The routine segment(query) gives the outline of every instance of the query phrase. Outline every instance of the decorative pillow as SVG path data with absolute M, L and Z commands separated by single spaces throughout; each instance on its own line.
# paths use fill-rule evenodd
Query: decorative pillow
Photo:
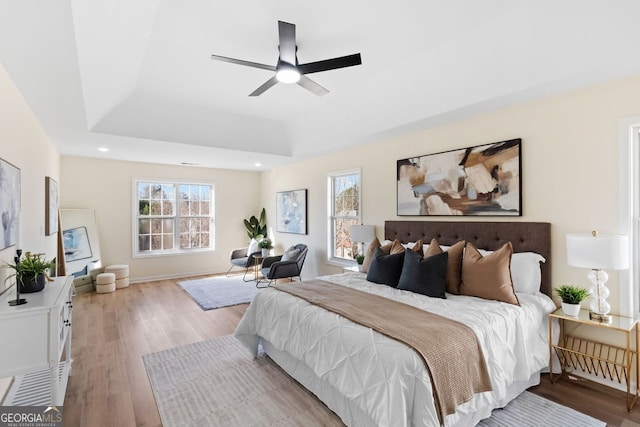
M 382 248 L 377 248 L 373 257 L 368 271 L 367 278 L 368 281 L 380 284 L 384 284 L 396 288 L 402 271 L 404 258 L 404 253 L 390 254 L 385 253 Z
M 511 260 L 511 272 L 513 284 L 515 292 L 520 292 L 534 294 L 539 292 L 541 284 L 541 264 L 547 261 L 539 254 L 532 252 L 513 253 Z
M 293 260 L 297 257 L 301 250 L 294 247 L 292 247 L 286 250 L 282 256 L 280 261 L 286 261 Z
M 381 245 L 377 237 L 376 236 L 369 246 L 365 255 L 361 270 L 363 272 L 368 272 L 373 258 L 375 253 L 378 248 L 380 248 L 387 254 L 391 254 L 404 253 L 405 248 L 402 245 L 398 240 L 390 241 L 385 241 L 385 245 Z
M 519 252 L 512 254 L 510 267 L 513 284 L 515 292 L 534 294 L 539 292 L 541 284 L 541 267 L 540 263 L 546 262 L 546 259 L 538 253 L 530 252 Z M 480 250 L 478 251 L 484 256 L 491 254 L 493 251 Z
M 501 248 L 490 254 L 483 257 L 479 250 L 469 243 L 466 246 L 462 263 L 462 270 L 460 290 L 460 294 L 474 296 L 486 299 L 501 301 L 516 305 L 520 305 L 513 287 L 510 270 L 510 264 L 513 248 L 511 243 L 507 242 Z
M 402 244 L 402 245 L 405 249 L 410 249 L 419 254 L 421 256 L 419 257 L 424 257 L 423 242 L 421 239 L 415 242 L 411 242 L 406 244 Z
M 446 281 L 445 279 L 447 270 L 448 260 L 448 253 L 446 252 L 423 258 L 416 252 L 410 250 L 405 252 L 402 270 L 398 284 L 398 289 L 406 290 L 432 297 L 441 298 L 445 299 Z
M 445 250 L 448 254 L 448 262 L 446 280 L 447 292 L 458 295 L 460 292 L 461 273 L 463 254 L 466 242 L 464 240 L 456 243 Z M 432 239 L 425 254 L 428 257 L 436 254 L 443 253 L 443 250 L 436 239 Z
M 258 241 L 255 239 L 251 239 L 247 252 L 247 255 L 250 255 L 256 252 L 260 252 L 260 248 L 258 246 Z

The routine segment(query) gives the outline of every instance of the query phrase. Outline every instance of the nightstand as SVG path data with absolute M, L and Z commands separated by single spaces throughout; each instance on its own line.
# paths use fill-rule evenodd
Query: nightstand
M 639 340 L 638 335 L 638 320 L 631 318 L 613 315 L 610 324 L 591 320 L 588 310 L 582 309 L 577 317 L 565 315 L 561 307 L 550 314 L 549 329 L 550 381 L 554 384 L 564 372 L 566 368 L 579 369 L 590 374 L 612 380 L 616 380 L 620 383 L 625 382 L 627 391 L 627 409 L 631 413 L 640 393 L 640 375 L 637 353 Z M 626 339 L 626 347 L 619 347 L 567 334 L 565 327 L 567 323 L 585 325 L 590 327 L 607 329 L 613 332 L 624 334 Z M 561 337 L 558 344 L 553 344 L 552 321 L 555 317 L 559 320 Z M 554 377 L 553 370 L 553 354 L 554 348 L 560 361 L 562 373 Z M 631 394 L 631 374 L 635 357 L 635 393 Z M 634 348 L 630 346 L 634 340 Z

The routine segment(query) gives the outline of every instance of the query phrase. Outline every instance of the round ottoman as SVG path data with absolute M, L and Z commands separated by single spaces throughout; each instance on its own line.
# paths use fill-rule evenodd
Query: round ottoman
M 111 273 L 100 273 L 96 278 L 96 293 L 105 293 L 114 292 L 116 289 L 116 279 L 115 274 Z
M 106 267 L 105 268 L 105 273 L 113 273 L 115 276 L 115 284 L 117 289 L 129 287 L 129 265 L 111 265 Z

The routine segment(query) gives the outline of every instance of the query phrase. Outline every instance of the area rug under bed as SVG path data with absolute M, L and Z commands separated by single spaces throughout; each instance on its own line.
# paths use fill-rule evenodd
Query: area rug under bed
M 244 282 L 241 276 L 231 277 L 219 276 L 193 280 L 178 281 L 178 285 L 183 288 L 200 307 L 203 310 L 208 310 L 251 302 L 253 298 L 260 290 L 255 285 L 255 281 Z
M 318 399 L 284 372 L 264 354 L 252 360 L 250 354 L 235 337 L 229 335 L 147 355 L 143 358 L 164 427 L 181 426 L 297 426 L 343 426 L 341 420 Z M 479 426 L 498 427 L 576 426 L 591 427 L 604 427 L 605 423 L 571 409 L 525 391 L 503 409 L 493 411 L 492 417 L 481 422 Z

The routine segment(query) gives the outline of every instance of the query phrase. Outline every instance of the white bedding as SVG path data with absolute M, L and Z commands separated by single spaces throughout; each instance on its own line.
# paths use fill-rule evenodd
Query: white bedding
M 289 359 L 299 362 L 330 388 L 345 397 L 353 411 L 331 407 L 348 425 L 413 426 L 438 426 L 439 422 L 435 411 L 430 381 L 422 360 L 414 351 L 405 345 L 293 296 L 268 287 L 255 297 L 238 326 L 235 335 L 255 355 L 262 339 L 281 355 L 286 354 Z M 456 413 L 445 417 L 445 425 L 475 425 L 480 419 L 488 417 L 492 408 L 503 406 L 514 397 L 514 383 L 527 387 L 543 367 L 548 366 L 548 314 L 555 309 L 554 303 L 544 294 L 518 294 L 521 306 L 464 296 L 447 295 L 446 301 L 367 282 L 362 273 L 346 273 L 338 275 L 325 276 L 320 279 L 395 299 L 459 321 L 470 327 L 478 337 L 484 353 L 493 388 L 492 392 L 476 394 L 470 401 L 458 407 Z

